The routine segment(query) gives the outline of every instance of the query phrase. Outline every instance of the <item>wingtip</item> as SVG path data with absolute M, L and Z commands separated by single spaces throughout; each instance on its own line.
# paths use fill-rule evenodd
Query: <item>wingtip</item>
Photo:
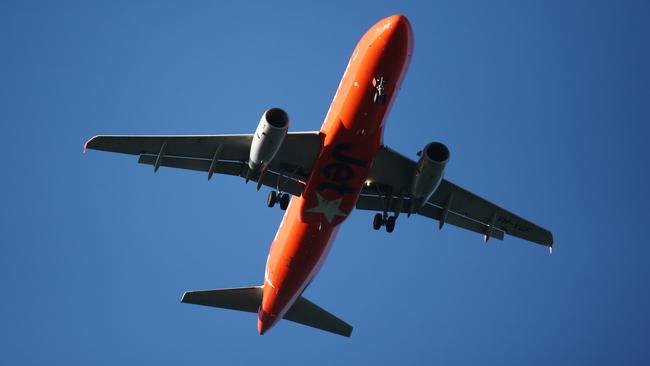
M 353 327 L 349 327 L 351 328 L 344 334 L 342 335 L 349 338 L 350 338 L 353 331 Z
M 88 149 L 89 145 L 93 140 L 99 136 L 100 135 L 95 135 L 86 141 L 83 146 L 83 153 L 86 153 L 87 149 Z
M 182 295 L 181 299 L 181 303 L 185 303 L 186 297 L 189 292 L 190 291 L 185 291 Z

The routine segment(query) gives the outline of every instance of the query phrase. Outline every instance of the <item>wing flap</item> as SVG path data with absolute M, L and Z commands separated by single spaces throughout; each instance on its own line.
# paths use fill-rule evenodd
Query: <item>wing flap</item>
M 539 244 L 551 247 L 553 244 L 553 236 L 549 231 L 484 199 L 483 198 L 464 189 L 447 180 L 443 180 L 439 187 L 428 202 L 438 206 L 443 207 L 453 192 L 453 198 L 450 207 L 450 212 L 454 212 L 484 223 L 488 223 L 494 220 L 494 227 L 510 235 L 518 237 Z
M 445 219 L 446 223 L 484 235 L 490 227 L 488 225 L 471 219 L 450 211 Z M 381 212 L 383 208 L 382 198 L 375 195 L 360 195 L 356 208 L 364 210 L 377 211 Z M 427 204 L 416 213 L 423 216 L 440 221 L 442 215 L 443 209 L 439 207 L 429 204 Z M 397 212 L 406 213 L 409 206 L 409 198 L 403 200 L 401 211 L 399 207 L 399 200 L 395 196 L 388 205 L 388 212 Z M 500 240 L 504 239 L 504 232 L 493 227 L 490 237 Z
M 368 179 L 374 182 L 391 187 L 392 191 L 397 194 L 402 193 L 406 195 L 410 190 L 412 179 L 414 175 L 415 167 L 416 163 L 410 159 L 391 149 L 384 146 L 379 151 L 374 160 Z
M 490 226 L 463 216 L 449 210 L 444 222 L 468 230 L 484 235 L 490 230 Z M 427 204 L 418 213 L 418 214 L 440 221 L 442 216 L 443 209 L 440 208 L 433 205 Z M 491 229 L 490 238 L 494 238 L 500 240 L 504 240 L 504 232 L 495 227 Z
M 304 190 L 305 185 L 301 182 L 286 176 L 282 176 L 272 171 L 266 171 L 262 177 L 262 184 L 273 189 L 280 189 L 281 191 L 289 193 L 295 196 L 300 196 Z M 211 164 L 211 160 L 164 156 L 160 162 L 160 166 L 191 170 L 207 172 Z M 214 168 L 215 173 L 246 178 L 247 169 L 247 165 L 241 162 L 225 161 L 220 160 L 216 164 Z M 153 165 L 157 162 L 157 156 L 153 155 L 140 155 L 138 162 L 142 164 Z M 248 177 L 254 181 L 258 180 L 257 176 Z
M 161 160 L 160 166 L 168 167 L 206 172 L 210 169 L 211 160 L 178 157 L 166 156 Z M 219 161 L 215 166 L 214 172 L 216 173 L 235 176 L 239 176 L 246 171 L 246 165 L 243 163 L 231 161 Z M 138 164 L 154 165 L 157 159 L 157 155 L 143 155 L 138 158 Z

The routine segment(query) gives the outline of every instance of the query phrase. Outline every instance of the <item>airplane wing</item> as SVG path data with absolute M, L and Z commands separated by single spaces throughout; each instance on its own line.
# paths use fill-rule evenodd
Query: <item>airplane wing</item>
M 135 155 L 139 156 L 139 163 L 153 165 L 156 172 L 160 166 L 208 172 L 208 180 L 214 173 L 237 176 L 257 181 L 258 176 L 249 176 L 247 165 L 253 134 L 244 134 L 240 135 L 214 135 L 126 136 L 115 136 L 101 135 L 93 137 L 85 144 L 84 149 L 91 149 Z M 313 164 L 322 146 L 322 136 L 316 132 L 288 132 L 280 149 L 262 177 L 261 184 L 298 196 L 301 195 Z
M 491 237 L 502 240 L 505 234 L 514 236 L 552 248 L 553 240 L 551 232 L 496 205 L 447 180 L 443 179 L 440 185 L 426 204 L 417 213 L 423 216 L 438 220 L 440 229 L 446 223 L 479 233 L 483 234 L 486 241 Z M 416 162 L 402 155 L 387 147 L 383 147 L 375 159 L 368 180 L 372 182 L 372 187 L 365 187 L 357 203 L 356 208 L 364 210 L 383 211 L 385 207 L 388 212 L 408 212 L 410 204 L 408 194 L 402 195 L 403 192 L 409 192 L 414 174 Z M 389 195 L 382 194 L 378 192 L 394 192 Z

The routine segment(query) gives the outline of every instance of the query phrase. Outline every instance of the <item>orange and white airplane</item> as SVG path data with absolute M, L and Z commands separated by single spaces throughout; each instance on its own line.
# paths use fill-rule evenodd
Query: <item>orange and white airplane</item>
M 275 189 L 268 194 L 268 206 L 273 207 L 277 202 L 285 214 L 270 247 L 262 286 L 187 292 L 183 295 L 182 302 L 258 313 L 258 333 L 263 334 L 282 318 L 349 337 L 353 327 L 301 296 L 323 263 L 341 225 L 354 208 L 375 211 L 373 228 L 378 231 L 383 225 L 388 233 L 392 232 L 400 213 L 421 215 L 439 221 L 439 229 L 446 223 L 479 233 L 487 240 L 491 238 L 501 239 L 508 234 L 552 248 L 553 238 L 550 232 L 442 178 L 450 154 L 447 147 L 439 142 L 428 143 L 420 152 L 416 162 L 390 149 L 382 143 L 386 118 L 399 90 L 412 56 L 413 44 L 412 27 L 405 16 L 393 15 L 378 22 L 365 33 L 354 50 L 320 131 L 310 132 L 289 132 L 289 115 L 280 108 L 272 108 L 264 112 L 254 134 L 238 135 L 164 136 L 95 136 L 85 144 L 84 148 L 139 155 L 139 163 L 153 165 L 155 172 L 162 166 L 207 172 L 208 181 L 216 173 L 238 176 L 257 183 L 257 190 L 263 185 Z

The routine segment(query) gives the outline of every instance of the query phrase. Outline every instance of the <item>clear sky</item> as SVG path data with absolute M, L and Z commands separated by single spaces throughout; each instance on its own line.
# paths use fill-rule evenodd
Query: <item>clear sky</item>
M 549 365 L 648 364 L 650 360 L 650 246 L 648 241 L 650 104 L 650 16 L 648 1 L 532 1 L 328 2 L 106 1 L 3 1 L 0 7 L 0 138 L 3 157 L 0 185 L 0 364 L 175 364 L 374 364 Z M 512 237 L 484 244 L 481 236 L 449 226 L 438 232 L 437 223 L 418 217 L 400 219 L 393 235 L 371 230 L 371 212 L 354 212 L 343 227 L 322 272 L 304 295 L 355 326 L 350 340 L 284 321 L 261 337 L 257 335 L 255 315 L 179 303 L 185 290 L 257 285 L 262 283 L 265 258 L 282 213 L 265 207 L 266 190 L 259 191 L 236 178 L 219 176 L 208 182 L 205 174 L 163 168 L 154 176 L 151 167 L 138 165 L 134 156 L 82 151 L 83 141 L 96 134 L 177 134 L 252 133 L 264 109 L 279 105 L 291 114 L 293 131 L 319 129 L 355 43 L 374 22 L 396 12 L 410 17 L 415 37 L 415 52 L 409 72 L 388 121 L 385 144 L 411 157 L 429 141 L 442 141 L 450 148 L 449 179 L 553 231 L 557 246 L 552 256 L 542 247 Z

